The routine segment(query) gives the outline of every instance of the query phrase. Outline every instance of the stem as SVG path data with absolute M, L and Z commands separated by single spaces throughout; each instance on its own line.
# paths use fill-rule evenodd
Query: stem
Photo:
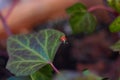
M 49 63 L 53 69 L 57 74 L 60 74 L 59 70 L 54 66 L 52 62 L 49 62 Z
M 10 35 L 11 37 L 12 33 L 8 25 L 7 24 L 6 20 L 3 16 L 1 12 L 0 13 L 0 18 L 2 22 L 3 26 L 5 30 L 9 37 Z
M 20 0 L 14 0 L 14 3 L 13 1 L 12 5 L 8 11 L 7 15 L 4 17 L 7 19 L 11 13 L 18 2 Z
M 92 12 L 98 9 L 101 9 L 106 10 L 113 13 L 115 12 L 112 8 L 103 6 L 102 5 L 98 5 L 96 6 L 90 7 L 88 10 L 88 12 Z
M 18 3 L 19 0 L 14 0 L 14 1 L 7 14 L 5 17 L 5 19 L 3 16 L 1 12 L 0 13 L 0 18 L 2 22 L 3 26 L 5 30 L 9 37 L 10 36 L 12 35 L 12 33 L 6 21 L 6 20 L 9 16 L 12 11 L 17 3 Z
M 31 79 L 34 80 L 33 76 L 31 75 L 30 74 Z

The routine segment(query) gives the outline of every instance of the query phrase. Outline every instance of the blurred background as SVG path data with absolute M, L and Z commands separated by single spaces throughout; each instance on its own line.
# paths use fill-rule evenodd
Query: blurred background
M 115 16 L 115 15 L 104 10 L 97 10 L 91 13 L 94 14 L 97 18 L 97 23 L 98 23 L 95 30 L 92 34 L 88 35 L 83 33 L 79 34 L 72 34 L 68 18 L 68 16 L 65 11 L 66 9 L 77 2 L 80 2 L 84 4 L 89 8 L 92 6 L 98 5 L 102 5 L 108 7 L 106 0 L 55 0 L 0 0 L 0 8 L 2 16 L 5 17 L 6 21 L 9 26 L 9 27 L 13 34 L 21 34 L 33 32 L 35 31 L 36 32 L 42 29 L 51 28 L 59 30 L 65 33 L 67 37 L 67 43 L 65 44 L 61 44 L 60 48 L 58 50 L 55 58 L 54 63 L 57 68 L 61 70 L 72 70 L 76 71 L 81 72 L 87 69 L 94 72 L 103 77 L 106 77 L 110 79 L 108 80 L 117 80 L 120 75 L 120 68 L 119 70 L 120 64 L 120 59 L 119 52 L 113 52 L 109 47 L 116 42 L 120 38 L 119 33 L 111 33 L 108 28 L 109 24 L 114 20 Z M 6 78 L 12 75 L 9 71 L 5 69 L 6 64 L 9 57 L 8 56 L 6 50 L 6 41 L 8 37 L 8 36 L 5 31 L 1 19 L 0 21 L 0 80 L 6 80 Z M 6 18 L 6 15 L 10 15 L 8 16 Z

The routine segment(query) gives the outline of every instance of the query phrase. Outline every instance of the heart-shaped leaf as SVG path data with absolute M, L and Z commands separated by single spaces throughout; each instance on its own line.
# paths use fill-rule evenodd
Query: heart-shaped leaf
M 34 73 L 41 68 L 46 65 L 53 61 L 55 54 L 61 42 L 60 39 L 61 36 L 64 36 L 64 33 L 60 32 L 56 30 L 48 29 L 44 30 L 43 30 L 37 33 L 31 34 L 21 35 L 17 35 L 9 37 L 8 41 L 7 42 L 7 48 L 9 56 L 9 60 L 7 64 L 7 69 L 8 69 L 14 74 L 18 76 L 20 76 L 29 75 Z
M 119 32 L 120 30 L 120 16 L 118 16 L 112 23 L 109 28 L 111 32 Z
M 76 4 L 71 7 L 67 9 L 67 13 L 70 15 L 70 19 L 69 20 L 72 30 L 74 34 L 83 33 L 88 33 L 86 34 L 92 33 L 95 29 L 96 23 L 96 19 L 93 15 L 88 12 L 87 13 L 87 8 L 82 4 L 77 4 L 79 3 Z
M 50 65 L 48 65 L 42 68 L 38 71 L 29 76 L 23 77 L 11 77 L 7 80 L 52 80 L 52 75 L 53 77 L 52 73 L 52 69 Z
M 67 13 L 70 15 L 72 15 L 77 12 L 87 12 L 87 10 L 86 6 L 81 3 L 76 3 L 76 4 L 66 9 Z

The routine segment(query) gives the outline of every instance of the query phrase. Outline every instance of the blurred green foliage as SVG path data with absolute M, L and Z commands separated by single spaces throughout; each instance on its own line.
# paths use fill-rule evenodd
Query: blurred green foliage
M 109 28 L 111 32 L 119 32 L 120 30 L 120 16 L 119 16 L 110 24 Z
M 76 4 L 70 7 L 66 10 L 70 17 L 69 20 L 71 28 L 73 32 L 73 34 L 85 33 L 88 34 L 92 33 L 95 29 L 96 25 L 96 21 L 97 22 L 95 17 L 90 13 L 88 12 L 86 7 L 82 4 L 80 3 L 76 3 Z
M 64 71 L 60 74 L 59 74 L 53 79 L 56 80 L 102 80 L 102 78 L 97 75 L 93 73 L 88 70 L 82 73 L 80 73 L 69 71 Z
M 107 1 L 109 5 L 110 6 L 118 12 L 120 13 L 120 0 L 107 0 Z

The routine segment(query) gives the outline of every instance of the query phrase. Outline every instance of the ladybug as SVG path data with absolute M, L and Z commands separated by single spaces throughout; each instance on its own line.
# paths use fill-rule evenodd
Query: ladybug
M 61 36 L 60 40 L 64 43 L 66 43 L 66 39 L 67 40 L 65 36 Z

